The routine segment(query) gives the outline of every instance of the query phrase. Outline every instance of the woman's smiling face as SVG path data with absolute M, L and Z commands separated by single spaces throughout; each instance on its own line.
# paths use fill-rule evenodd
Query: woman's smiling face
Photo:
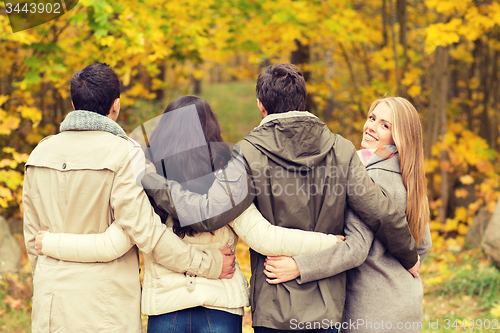
M 390 107 L 387 103 L 379 103 L 368 116 L 368 118 L 363 127 L 363 138 L 360 146 L 364 149 L 374 149 L 382 146 L 394 144 L 394 141 L 392 135 L 392 111 Z

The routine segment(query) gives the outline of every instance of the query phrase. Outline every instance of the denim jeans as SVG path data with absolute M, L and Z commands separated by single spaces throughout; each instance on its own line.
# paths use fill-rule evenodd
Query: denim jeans
M 336 328 L 322 329 L 299 330 L 279 330 L 263 327 L 254 327 L 254 333 L 290 333 L 295 332 L 316 333 L 338 333 L 338 329 Z
M 242 316 L 219 310 L 210 309 L 200 306 L 197 307 L 181 310 L 170 313 L 154 316 L 149 316 L 147 333 L 242 333 Z

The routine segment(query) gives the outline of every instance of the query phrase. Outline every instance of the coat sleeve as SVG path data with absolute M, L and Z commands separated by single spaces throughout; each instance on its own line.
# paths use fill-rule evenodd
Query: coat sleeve
M 412 268 L 418 260 L 417 253 L 416 244 L 412 236 L 407 223 L 404 210 L 398 209 L 398 205 L 389 193 L 380 186 L 374 183 L 368 175 L 366 169 L 355 152 L 353 146 L 353 153 L 350 161 L 347 185 L 347 203 L 359 216 L 364 223 L 373 231 L 375 235 L 387 248 L 390 253 L 399 260 L 402 265 L 407 269 Z
M 31 171 L 29 167 L 26 168 L 23 186 L 23 201 L 24 213 L 23 230 L 25 243 L 27 252 L 30 260 L 32 272 L 33 276 L 34 276 L 38 258 L 38 253 L 35 249 L 35 239 L 41 229 L 41 225 L 38 216 L 35 211 L 32 201 L 31 194 L 31 181 L 30 183 L 31 175 Z
M 422 240 L 417 248 L 418 253 L 420 256 L 421 263 L 422 263 L 429 252 L 432 246 L 432 240 L 430 232 L 430 228 L 428 224 L 427 223 L 426 228 L 424 234 L 423 240 Z
M 103 234 L 75 234 L 61 233 L 55 234 L 48 232 L 45 235 L 42 242 L 42 251 L 44 255 L 65 261 L 84 262 L 108 262 L 116 259 L 128 252 L 133 245 L 129 237 L 118 224 L 112 223 Z
M 230 225 L 239 237 L 249 246 L 254 250 L 263 255 L 270 256 L 283 255 L 288 256 L 311 253 L 325 249 L 335 245 L 338 241 L 337 236 L 316 232 L 285 228 L 273 225 L 268 222 L 257 209 L 253 203 L 251 206 L 236 219 Z
M 254 192 L 251 179 L 247 171 L 247 166 L 243 156 L 239 153 L 239 149 L 236 144 L 232 150 L 232 158 L 225 169 L 216 172 L 216 178 L 207 194 L 200 194 L 188 191 L 180 184 L 155 173 L 149 173 L 142 180 L 142 184 L 146 192 L 155 202 L 158 208 L 170 214 L 179 221 L 182 226 L 189 225 L 194 229 L 200 232 L 209 232 L 221 228 L 240 215 L 254 201 Z
M 374 235 L 365 223 L 363 223 L 355 212 L 350 209 L 346 214 L 345 241 L 341 242 L 336 246 L 319 252 L 294 257 L 300 272 L 300 277 L 296 281 L 301 284 L 330 277 L 360 265 L 365 261 L 367 257 L 374 239 Z
M 129 154 L 123 158 L 115 178 L 111 193 L 110 204 L 114 214 L 114 221 L 144 253 L 153 255 L 156 262 L 172 270 L 210 278 L 218 278 L 222 270 L 222 253 L 218 250 L 198 250 L 191 245 L 184 242 L 162 224 L 159 217 L 155 214 L 144 189 L 137 185 L 133 171 L 133 164 L 144 167 L 145 163 L 144 154 L 139 145 L 129 147 Z

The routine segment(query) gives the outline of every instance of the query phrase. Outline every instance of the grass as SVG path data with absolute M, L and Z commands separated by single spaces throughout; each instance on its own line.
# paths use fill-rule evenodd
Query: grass
M 31 280 L 31 273 L 9 273 L 7 274 L 0 275 L 0 332 L 11 333 L 31 332 Z
M 232 143 L 236 143 L 242 139 L 249 132 L 259 125 L 261 120 L 260 113 L 257 107 L 255 92 L 255 82 L 235 82 L 233 83 L 226 83 L 210 85 L 206 84 L 202 93 L 202 98 L 206 99 L 211 105 L 213 110 L 216 114 L 221 125 L 221 129 L 224 140 Z
M 442 274 L 440 271 L 423 273 L 425 295 L 424 296 L 424 323 L 422 332 L 448 332 L 452 330 L 462 330 L 461 324 L 463 320 L 474 320 L 474 324 L 483 322 L 487 319 L 491 321 L 496 319 L 499 324 L 497 327 L 500 331 L 500 318 L 492 316 L 491 309 L 500 299 L 500 271 L 489 263 L 482 253 L 478 250 L 471 250 L 457 254 L 458 259 L 454 264 L 449 264 L 447 269 L 454 273 L 451 277 L 437 284 L 425 283 Z M 479 328 L 475 327 L 466 329 L 471 332 L 495 332 L 491 329 Z M 431 256 L 431 262 L 439 258 Z M 449 327 L 445 328 L 446 323 Z M 432 327 L 430 323 L 434 323 Z

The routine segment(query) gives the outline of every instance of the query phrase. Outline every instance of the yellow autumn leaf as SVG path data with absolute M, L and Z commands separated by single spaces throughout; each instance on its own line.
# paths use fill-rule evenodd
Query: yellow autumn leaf
M 474 327 L 474 323 L 468 323 L 470 322 L 466 319 L 465 318 L 462 322 L 462 320 L 458 320 L 458 326 L 466 327 L 468 328 L 472 328 Z
M 18 128 L 20 121 L 19 117 L 11 116 L 6 116 L 4 119 L 0 118 L 0 135 L 8 135 L 14 130 Z
M 426 32 L 425 49 L 426 53 L 431 54 L 439 46 L 445 47 L 454 43 L 457 43 L 460 39 L 460 35 L 456 32 L 458 27 L 462 25 L 462 20 L 458 18 L 453 18 L 447 24 L 442 23 L 438 23 L 431 25 L 426 28 Z
M 460 182 L 465 185 L 469 185 L 474 183 L 474 178 L 470 175 L 466 175 L 459 177 Z
M 500 318 L 500 303 L 498 303 L 494 305 L 490 312 L 491 312 L 491 314 L 495 317 L 496 317 Z
M 466 189 L 463 188 L 455 190 L 455 196 L 458 198 L 466 198 L 468 195 L 468 191 Z
M 430 278 L 429 277 L 426 281 L 427 284 L 432 285 L 437 284 L 441 284 L 443 280 L 442 281 L 442 277 L 438 276 L 436 277 Z
M 445 226 L 444 228 L 446 232 L 449 232 L 457 230 L 458 226 L 458 220 L 454 219 L 446 219 Z
M 2 159 L 4 160 L 0 160 L 0 168 L 4 168 L 8 166 L 10 168 L 16 168 L 17 166 L 17 162 L 9 159 Z
M 27 143 L 32 144 L 36 144 L 42 140 L 43 138 L 43 136 L 39 134 L 33 133 L 29 133 L 25 138 Z
M 457 219 L 459 221 L 466 221 L 468 216 L 468 212 L 466 208 L 464 207 L 458 207 L 455 211 L 455 219 Z
M 0 95 L 0 106 L 2 106 L 9 98 L 9 96 L 4 95 Z
M 496 201 L 492 201 L 487 204 L 487 207 L 486 207 L 489 212 L 492 213 L 495 211 L 497 204 L 497 202 Z
M 458 230 L 457 230 L 460 235 L 465 236 L 467 233 L 469 229 L 469 227 L 467 225 L 463 224 L 459 224 L 458 226 Z
M 419 85 L 411 85 L 407 92 L 408 92 L 409 95 L 414 98 L 420 95 L 421 93 L 421 86 Z

